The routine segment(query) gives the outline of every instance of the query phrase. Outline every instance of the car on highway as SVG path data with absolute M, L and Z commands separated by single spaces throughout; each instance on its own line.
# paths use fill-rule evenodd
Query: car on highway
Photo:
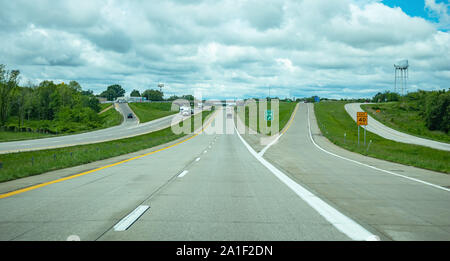
M 191 110 L 190 106 L 184 106 L 180 107 L 180 113 L 184 116 L 189 116 L 191 114 Z

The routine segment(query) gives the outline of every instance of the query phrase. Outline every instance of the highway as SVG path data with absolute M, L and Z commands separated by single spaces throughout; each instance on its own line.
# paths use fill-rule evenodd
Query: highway
M 384 138 L 400 142 L 419 145 L 428 147 L 436 149 L 450 151 L 450 144 L 431 140 L 418 137 L 401 132 L 395 130 L 386 126 L 373 118 L 369 114 L 368 119 L 368 124 L 366 130 L 374 133 Z M 363 112 L 362 108 L 359 106 L 363 103 L 350 103 L 345 105 L 346 110 L 356 123 L 356 116 L 357 112 Z
M 117 110 L 123 115 L 124 119 L 121 125 L 99 130 L 77 134 L 47 138 L 27 140 L 7 142 L 0 143 L 0 154 L 10 153 L 15 152 L 36 150 L 56 148 L 101 142 L 135 136 L 151 132 L 171 126 L 174 117 L 179 117 L 173 122 L 177 122 L 181 120 L 181 116 L 177 114 L 172 115 L 141 124 L 140 125 L 135 115 L 132 119 L 127 119 L 128 114 L 133 112 L 129 107 L 127 103 L 116 103 Z
M 224 110 L 218 109 L 204 131 L 156 148 L 110 160 L 27 178 L 39 185 L 14 193 L 12 187 L 20 188 L 21 181 L 0 183 L 0 240 L 66 240 L 69 236 L 85 240 L 344 240 L 450 240 L 450 211 L 449 176 L 442 174 L 369 158 L 339 149 L 320 135 L 311 105 L 301 103 L 285 134 L 261 156 L 246 141 L 246 136 L 236 133 L 232 119 L 226 117 Z M 81 168 L 90 171 L 75 178 L 66 178 L 79 173 Z M 225 134 L 215 133 L 213 129 L 222 130 Z M 63 179 L 47 182 L 58 176 Z M 360 161 L 365 166 L 348 160 Z

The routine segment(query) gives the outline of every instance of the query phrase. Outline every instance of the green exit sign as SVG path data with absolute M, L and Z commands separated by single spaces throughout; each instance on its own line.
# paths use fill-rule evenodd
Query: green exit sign
M 267 110 L 265 113 L 266 122 L 267 121 L 271 121 L 273 117 L 273 112 L 271 110 Z

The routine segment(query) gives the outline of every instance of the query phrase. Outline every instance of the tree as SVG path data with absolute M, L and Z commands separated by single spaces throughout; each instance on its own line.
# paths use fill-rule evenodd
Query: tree
M 437 91 L 439 92 L 434 91 L 429 94 L 426 99 L 425 110 L 425 118 L 428 129 L 433 130 L 440 130 L 448 133 L 450 126 L 450 93 L 443 91 Z
M 100 97 L 103 97 L 110 101 L 114 101 L 115 99 L 119 97 L 123 97 L 125 93 L 125 91 L 120 85 L 116 84 L 115 85 L 111 85 L 107 87 L 107 90 L 106 90 L 100 94 Z
M 131 93 L 130 96 L 131 97 L 141 97 L 140 92 L 139 91 L 134 89 Z
M 179 96 L 173 95 L 171 96 L 166 100 L 171 101 L 173 101 L 181 98 L 177 97 Z
M 57 92 L 56 88 L 57 88 L 53 81 L 49 81 L 45 80 L 39 84 L 39 87 L 37 88 L 38 102 L 38 107 L 37 109 L 39 113 L 39 120 L 53 120 L 55 115 L 56 111 L 61 104 L 60 97 Z
M 32 89 L 27 87 L 19 87 L 17 92 L 15 96 L 15 102 L 17 106 L 18 125 L 19 129 L 23 124 L 24 119 L 25 115 L 26 112 L 31 109 L 32 103 L 31 104 L 32 93 Z
M 189 101 L 193 101 L 194 100 L 194 96 L 192 95 L 184 95 L 180 98 L 183 99 L 185 99 Z
M 399 101 L 400 99 L 400 95 L 397 93 L 392 93 L 388 91 L 386 91 L 383 93 L 379 92 L 372 98 L 372 102 L 382 102 Z
M 5 71 L 5 65 L 0 64 L 0 123 L 3 127 L 7 121 L 10 105 L 11 107 L 11 100 L 14 93 L 18 86 L 18 79 L 20 72 L 19 70 Z
M 92 90 L 88 90 L 86 91 L 82 90 L 81 93 L 82 95 L 86 96 L 90 96 L 95 97 L 93 91 Z
M 99 100 L 93 96 L 87 96 L 85 95 L 81 97 L 81 103 L 83 107 L 87 107 L 91 108 L 94 111 L 98 113 L 99 112 L 101 108 L 99 104 L 100 104 Z
M 160 90 L 148 89 L 142 93 L 142 97 L 146 97 L 148 101 L 162 101 L 163 99 L 163 92 L 159 91 Z
M 70 81 L 69 86 L 73 91 L 78 92 L 82 92 L 82 88 L 80 84 L 78 82 L 74 81 Z

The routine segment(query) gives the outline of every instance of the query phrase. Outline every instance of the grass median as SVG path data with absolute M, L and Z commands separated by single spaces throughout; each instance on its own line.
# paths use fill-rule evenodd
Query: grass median
M 188 134 L 174 134 L 170 127 L 164 129 L 146 134 L 128 138 L 111 141 L 92 144 L 53 149 L 35 151 L 4 154 L 0 154 L 0 182 L 3 182 L 16 179 L 39 174 L 54 170 L 86 164 L 92 162 L 146 149 L 166 143 L 180 138 Z M 202 111 L 203 123 L 212 111 Z M 191 126 L 193 126 L 193 117 L 185 120 L 191 120 Z
M 363 140 L 364 130 L 360 128 L 360 143 L 358 146 L 358 134 L 356 124 L 344 109 L 345 102 L 322 102 L 315 104 L 314 109 L 318 124 L 322 134 L 335 144 L 348 150 L 372 157 L 417 167 L 446 173 L 450 173 L 450 153 L 446 151 L 438 150 L 422 146 L 415 145 L 397 142 L 383 138 L 370 132 L 366 132 L 366 145 L 364 146 Z
M 150 121 L 177 113 L 179 111 L 171 111 L 171 109 L 172 103 L 158 103 L 154 102 L 156 103 L 129 103 L 130 107 L 139 119 L 140 123 L 142 123 Z
M 285 127 L 291 116 L 297 104 L 296 102 L 281 102 L 280 100 L 279 105 L 279 131 L 280 131 Z M 257 106 L 257 132 L 261 134 L 261 131 L 259 121 L 260 117 L 259 112 L 259 102 L 256 102 Z M 245 124 L 248 128 L 249 124 L 249 107 L 245 106 Z M 267 110 L 271 110 L 271 102 L 267 102 Z M 271 121 L 267 121 L 267 126 L 270 127 L 271 125 Z M 268 135 L 272 135 L 269 132 Z

